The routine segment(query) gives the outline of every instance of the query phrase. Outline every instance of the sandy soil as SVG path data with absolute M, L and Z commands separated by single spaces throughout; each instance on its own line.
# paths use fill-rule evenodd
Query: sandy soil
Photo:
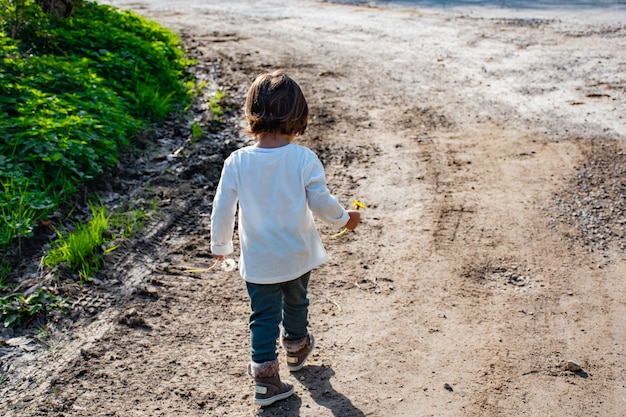
M 116 252 L 93 285 L 82 287 L 73 305 L 71 326 L 62 320 L 45 335 L 4 335 L 1 344 L 0 414 L 4 416 L 379 416 L 626 416 L 626 288 L 626 12 L 480 9 L 379 8 L 304 1 L 177 1 L 114 1 L 109 3 L 134 10 L 181 33 L 200 63 L 195 72 L 216 87 L 228 88 L 234 111 L 225 129 L 190 145 L 188 127 L 173 123 L 157 134 L 157 144 L 131 165 L 143 175 L 112 181 L 111 197 L 158 198 L 160 210 L 145 233 Z M 286 69 L 301 83 L 312 109 L 311 127 L 301 142 L 316 150 L 327 167 L 329 186 L 347 207 L 355 197 L 367 205 L 360 229 L 334 240 L 329 229 L 319 225 L 332 261 L 312 273 L 310 325 L 319 345 L 306 369 L 283 377 L 297 386 L 294 397 L 261 410 L 252 405 L 252 383 L 244 370 L 248 359 L 247 298 L 239 274 L 215 270 L 200 274 L 184 273 L 184 268 L 210 266 L 208 228 L 211 200 L 223 157 L 243 142 L 239 111 L 245 90 L 258 72 L 280 67 Z M 182 146 L 181 158 L 154 161 L 149 155 L 166 154 Z

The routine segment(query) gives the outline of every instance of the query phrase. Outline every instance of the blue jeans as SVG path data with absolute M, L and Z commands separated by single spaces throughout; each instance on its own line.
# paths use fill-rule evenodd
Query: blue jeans
M 298 278 L 287 282 L 275 284 L 260 284 L 246 283 L 247 289 L 250 299 L 251 313 L 249 321 L 251 348 L 251 358 L 256 364 L 275 360 L 277 356 L 276 349 L 276 342 L 280 334 L 279 326 L 282 322 L 283 329 L 283 338 L 290 340 L 296 340 L 304 338 L 307 334 L 309 300 L 307 296 L 307 288 L 310 276 L 310 271 Z

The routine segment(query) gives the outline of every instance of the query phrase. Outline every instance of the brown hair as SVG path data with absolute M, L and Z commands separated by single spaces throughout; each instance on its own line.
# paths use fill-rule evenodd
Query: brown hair
M 245 107 L 245 112 L 248 124 L 247 134 L 256 134 L 266 132 L 270 133 L 275 132 L 286 134 L 304 134 L 308 121 L 308 106 L 305 98 L 298 84 L 285 73 L 279 70 L 274 72 L 259 75 L 248 90 Z

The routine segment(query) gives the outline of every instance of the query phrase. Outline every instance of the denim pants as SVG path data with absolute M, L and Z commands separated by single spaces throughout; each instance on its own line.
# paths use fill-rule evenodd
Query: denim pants
M 251 313 L 249 321 L 251 348 L 251 360 L 257 364 L 277 359 L 276 342 L 280 334 L 280 323 L 283 327 L 283 338 L 290 340 L 296 340 L 304 338 L 307 334 L 309 300 L 307 296 L 307 288 L 311 272 L 307 273 L 291 281 L 275 284 L 255 284 L 246 282 L 247 289 L 250 299 Z

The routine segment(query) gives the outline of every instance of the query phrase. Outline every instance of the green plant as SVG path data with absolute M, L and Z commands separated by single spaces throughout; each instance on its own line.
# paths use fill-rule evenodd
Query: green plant
M 85 281 L 99 270 L 103 265 L 102 253 L 101 248 L 105 240 L 104 233 L 108 228 L 109 216 L 104 206 L 95 207 L 92 203 L 91 207 L 92 217 L 87 224 L 78 224 L 75 230 L 64 236 L 57 231 L 58 240 L 54 242 L 53 247 L 50 251 L 44 258 L 43 262 L 44 266 L 49 267 L 63 263 L 66 263 L 70 269 L 78 273 L 81 281 Z
M 35 33 L 45 27 L 47 20 L 40 6 L 34 0 L 2 0 L 0 3 L 0 21 L 5 30 L 7 30 L 13 38 L 19 38 L 26 37 L 31 33 Z
M 39 338 L 44 339 L 46 339 L 50 337 L 50 323 L 46 323 L 46 324 L 39 327 L 38 330 L 38 334 Z
M 225 96 L 225 90 L 216 90 L 212 96 L 209 100 L 209 107 L 212 113 L 212 114 L 216 116 L 219 121 L 224 114 L 224 110 L 222 106 L 222 101 Z
M 10 264 L 6 263 L 2 263 L 1 265 L 0 263 L 0 291 L 4 291 L 7 287 L 6 282 L 8 276 L 12 269 Z
M 57 231 L 58 239 L 53 243 L 53 247 L 44 258 L 43 265 L 49 267 L 64 263 L 73 271 L 78 272 L 81 281 L 85 282 L 104 266 L 104 255 L 118 248 L 119 244 L 106 247 L 111 241 L 127 238 L 143 227 L 144 220 L 148 217 L 148 213 L 142 208 L 130 210 L 108 213 L 105 206 L 90 204 L 92 216 L 87 224 L 78 224 L 75 230 L 65 235 Z
M 185 68 L 193 62 L 186 58 L 180 39 L 172 32 L 131 12 L 91 2 L 74 8 L 72 16 L 66 19 L 55 19 L 42 12 L 35 1 L 3 0 L 0 23 L 15 39 L 0 31 L 0 186 L 0 249 L 6 248 L 15 240 L 32 235 L 34 226 L 75 192 L 85 182 L 105 172 L 117 164 L 119 154 L 138 132 L 148 130 L 153 122 L 161 121 L 171 112 L 190 106 L 193 85 Z
M 197 139 L 201 137 L 205 134 L 204 130 L 200 124 L 196 122 L 194 122 L 191 127 L 191 131 L 192 139 Z
M 120 237 L 127 238 L 133 235 L 138 230 L 143 229 L 144 220 L 148 217 L 148 213 L 144 209 L 140 208 L 139 209 L 123 211 L 112 214 L 109 221 L 111 234 L 113 240 L 117 237 L 116 233 L 118 233 Z
M 173 32 L 162 27 L 129 11 L 118 10 L 109 6 L 89 3 L 77 10 L 73 18 L 56 21 L 54 27 L 54 42 L 32 42 L 31 46 L 44 54 L 64 55 L 71 54 L 89 59 L 97 72 L 118 95 L 130 105 L 128 109 L 133 115 L 161 121 L 176 102 L 187 103 L 192 92 L 187 81 L 188 76 L 184 69 L 193 62 L 186 59 L 181 40 Z
M 12 242 L 15 238 L 19 238 L 31 236 L 36 220 L 43 217 L 53 205 L 50 197 L 43 193 L 34 190 L 32 184 L 28 178 L 22 178 L 21 181 L 10 178 L 2 181 L 0 185 L 3 192 L 0 196 L 0 218 L 2 225 L 0 229 L 0 246 L 5 246 Z M 2 170 L 0 167 L 0 174 Z
M 150 212 L 153 212 L 157 210 L 159 202 L 158 199 L 154 198 L 148 201 L 149 209 Z
M 57 345 L 49 345 L 48 350 L 48 351 L 52 357 L 56 356 L 60 351 L 62 349 Z M 58 395 L 58 391 L 57 389 L 57 393 Z M 54 394 L 54 391 L 53 392 Z
M 31 318 L 36 315 L 50 311 L 54 309 L 62 309 L 66 307 L 65 301 L 60 297 L 56 296 L 44 289 L 40 289 L 35 293 L 26 297 L 20 293 L 16 293 L 0 299 L 0 315 L 5 327 L 13 327 L 20 324 L 25 318 Z

